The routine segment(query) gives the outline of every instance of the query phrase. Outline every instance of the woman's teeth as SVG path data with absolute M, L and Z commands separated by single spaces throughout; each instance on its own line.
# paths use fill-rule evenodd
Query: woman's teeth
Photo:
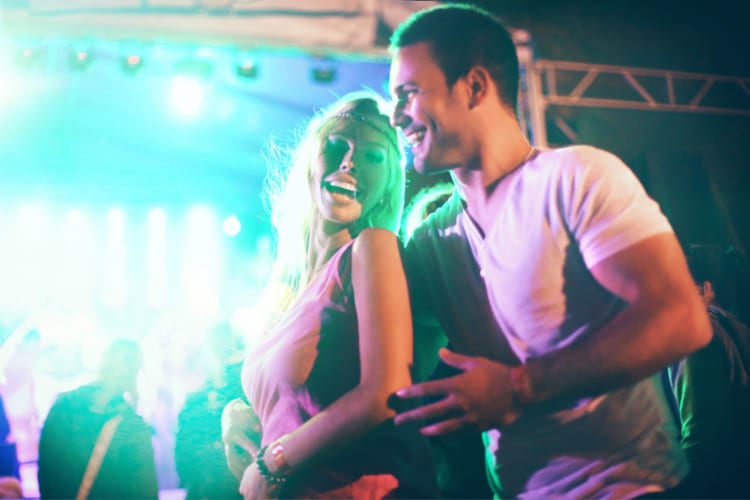
M 358 192 L 357 190 L 357 186 L 352 183 L 344 181 L 329 181 L 327 184 L 329 188 L 332 192 L 337 193 L 344 194 L 355 198 Z

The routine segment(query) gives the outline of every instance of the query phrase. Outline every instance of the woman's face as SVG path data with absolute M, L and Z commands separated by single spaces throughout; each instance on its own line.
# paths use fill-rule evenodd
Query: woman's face
M 322 138 L 319 153 L 313 165 L 311 188 L 313 198 L 324 220 L 324 230 L 329 234 L 352 224 L 375 207 L 384 197 L 392 159 L 392 147 L 387 137 L 374 126 L 354 119 L 342 119 L 332 126 Z

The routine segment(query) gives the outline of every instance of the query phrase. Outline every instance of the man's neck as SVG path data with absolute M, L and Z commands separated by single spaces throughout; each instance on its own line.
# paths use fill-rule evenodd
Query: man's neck
M 485 196 L 491 193 L 500 180 L 516 169 L 527 160 L 531 150 L 529 142 L 525 136 L 514 114 L 504 110 L 492 116 L 491 123 L 484 124 L 477 133 L 481 134 L 475 156 L 466 165 L 453 171 L 454 177 L 458 180 L 459 184 L 477 192 L 485 192 Z
M 473 201 L 483 200 L 489 197 L 501 181 L 509 174 L 523 165 L 531 156 L 533 149 L 525 139 L 507 150 L 505 154 L 494 161 L 478 159 L 477 164 L 474 168 L 468 167 L 457 168 L 451 172 L 454 181 L 461 189 L 470 206 Z
M 454 182 L 460 190 L 466 202 L 469 213 L 475 221 L 484 229 L 484 208 L 489 198 L 503 179 L 526 163 L 532 155 L 534 150 L 524 137 L 512 144 L 508 144 L 503 154 L 497 156 L 494 161 L 490 159 L 482 162 L 475 168 L 462 168 L 456 169 L 451 172 Z

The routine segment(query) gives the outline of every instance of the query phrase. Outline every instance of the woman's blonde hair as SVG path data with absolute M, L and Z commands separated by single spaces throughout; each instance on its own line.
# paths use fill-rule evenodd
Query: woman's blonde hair
M 349 227 L 353 238 L 367 227 L 385 228 L 397 234 L 404 204 L 404 158 L 399 136 L 391 125 L 384 101 L 375 92 L 361 91 L 347 94 L 319 112 L 309 121 L 295 148 L 290 152 L 288 162 L 278 161 L 280 150 L 276 150 L 273 155 L 277 160 L 266 177 L 265 200 L 269 204 L 276 242 L 275 257 L 270 286 L 281 282 L 288 287 L 288 297 L 284 301 L 283 310 L 309 282 L 316 269 L 310 269 L 309 258 L 310 252 L 314 251 L 312 229 L 320 225 L 322 217 L 311 195 L 313 167 L 318 159 L 327 136 L 332 128 L 343 120 L 348 120 L 375 128 L 383 134 L 388 145 L 385 166 L 388 172 L 383 198 Z

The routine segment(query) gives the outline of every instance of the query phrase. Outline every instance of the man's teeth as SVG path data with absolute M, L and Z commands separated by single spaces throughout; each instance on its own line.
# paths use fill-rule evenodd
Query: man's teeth
M 416 145 L 420 143 L 424 138 L 425 134 L 426 133 L 422 131 L 420 132 L 416 132 L 408 134 L 407 137 L 408 142 L 412 144 L 412 145 Z

